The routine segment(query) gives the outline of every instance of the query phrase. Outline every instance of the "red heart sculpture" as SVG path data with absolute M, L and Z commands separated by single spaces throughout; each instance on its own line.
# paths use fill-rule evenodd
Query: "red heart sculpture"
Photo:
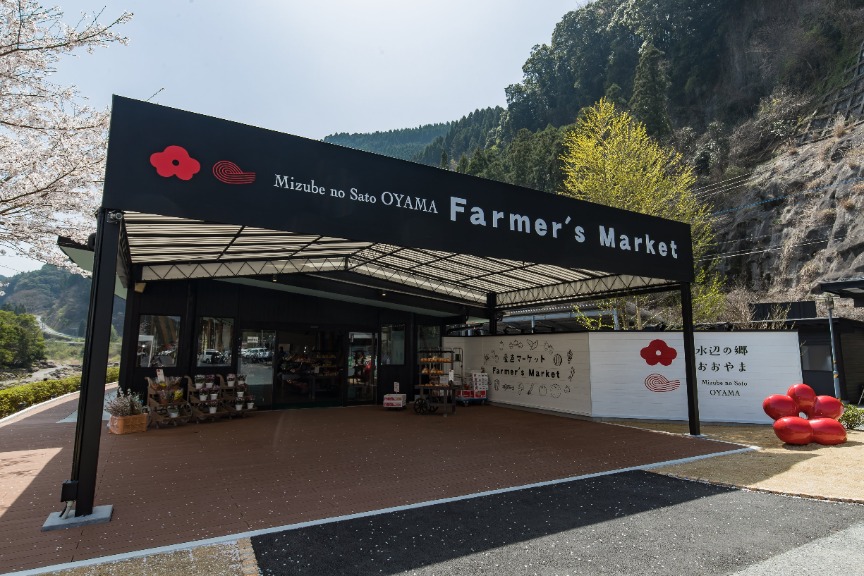
M 843 414 L 844 408 L 841 401 L 831 396 L 821 395 L 816 398 L 813 408 L 808 415 L 811 419 L 818 418 L 830 418 L 836 420 Z
M 774 420 L 789 416 L 798 416 L 800 411 L 795 401 L 787 395 L 775 394 L 767 397 L 763 402 L 762 407 L 766 414 Z
M 804 445 L 810 443 L 813 437 L 813 432 L 810 421 L 800 417 L 794 416 L 780 418 L 774 422 L 773 427 L 775 433 L 779 439 L 786 443 L 796 445 Z
M 809 421 L 810 426 L 812 430 L 812 441 L 825 445 L 835 445 L 844 443 L 847 439 L 847 434 L 843 425 L 837 420 L 830 418 L 816 418 Z
M 816 399 L 816 395 L 813 389 L 809 385 L 802 383 L 791 386 L 787 391 L 787 395 L 795 401 L 802 412 L 809 414 L 811 411 Z

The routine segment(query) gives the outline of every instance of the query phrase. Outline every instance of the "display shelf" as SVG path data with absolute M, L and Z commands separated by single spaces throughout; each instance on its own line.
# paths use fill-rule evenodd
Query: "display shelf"
M 256 410 L 254 402 L 254 396 L 248 392 L 248 387 L 245 380 L 245 376 L 239 375 L 229 374 L 226 380 L 226 384 L 222 391 L 222 404 L 230 415 L 244 417 L 249 415 Z
M 225 379 L 219 374 L 198 374 L 189 383 L 188 396 L 192 417 L 199 422 L 210 421 L 229 416 L 230 412 L 224 406 L 223 388 L 225 387 Z
M 449 412 L 445 408 L 450 407 L 449 413 L 455 413 L 456 402 L 454 396 L 455 389 L 450 380 L 449 375 L 453 365 L 453 350 L 445 349 L 424 349 L 417 352 L 418 380 L 415 389 L 414 411 L 419 414 L 436 413 L 441 406 L 445 407 L 444 413 Z
M 188 401 L 187 386 L 188 377 L 177 377 L 167 378 L 163 381 L 159 381 L 153 378 L 146 377 L 148 386 L 147 393 L 147 406 L 149 410 L 149 424 L 153 424 L 157 428 L 163 425 L 173 425 L 184 424 L 189 421 L 192 416 L 191 406 Z

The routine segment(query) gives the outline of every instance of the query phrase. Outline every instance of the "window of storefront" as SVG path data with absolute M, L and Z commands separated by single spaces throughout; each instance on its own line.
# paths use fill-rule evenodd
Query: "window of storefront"
M 808 344 L 806 343 L 801 345 L 802 363 L 802 369 L 806 371 L 831 371 L 832 369 L 830 344 Z
M 224 318 L 202 317 L 199 323 L 197 337 L 197 366 L 231 366 L 232 350 L 234 318 Z
M 441 345 L 441 327 L 436 325 L 437 326 L 419 326 L 418 331 L 417 346 L 419 350 L 438 349 Z
M 389 325 L 381 327 L 381 364 L 386 365 L 405 365 L 405 325 Z
M 176 366 L 181 320 L 180 316 L 141 315 L 139 319 L 139 327 L 138 346 L 136 358 L 136 366 L 143 367 L 171 367 Z

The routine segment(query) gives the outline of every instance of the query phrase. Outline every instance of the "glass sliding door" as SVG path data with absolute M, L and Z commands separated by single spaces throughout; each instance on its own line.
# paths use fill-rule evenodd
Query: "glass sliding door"
M 256 405 L 264 407 L 272 407 L 273 405 L 275 355 L 274 350 L 276 339 L 276 331 L 270 330 L 243 329 L 241 334 L 238 364 L 238 373 L 246 375 L 246 381 L 249 389 L 249 393 L 253 395 Z
M 376 334 L 367 332 L 348 332 L 348 345 L 347 366 L 348 373 L 346 395 L 346 404 L 368 404 L 376 402 L 377 392 L 378 364 Z
M 345 377 L 343 331 L 311 330 L 279 331 L 276 349 L 276 378 L 274 392 L 274 404 L 278 407 L 297 407 L 334 406 L 342 405 L 342 401 Z

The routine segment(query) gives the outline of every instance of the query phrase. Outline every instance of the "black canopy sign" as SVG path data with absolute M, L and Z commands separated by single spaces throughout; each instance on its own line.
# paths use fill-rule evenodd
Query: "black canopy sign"
M 693 265 L 689 225 L 460 174 L 276 132 L 114 96 L 103 203 L 106 208 L 154 214 L 420 248 L 691 282 Z

